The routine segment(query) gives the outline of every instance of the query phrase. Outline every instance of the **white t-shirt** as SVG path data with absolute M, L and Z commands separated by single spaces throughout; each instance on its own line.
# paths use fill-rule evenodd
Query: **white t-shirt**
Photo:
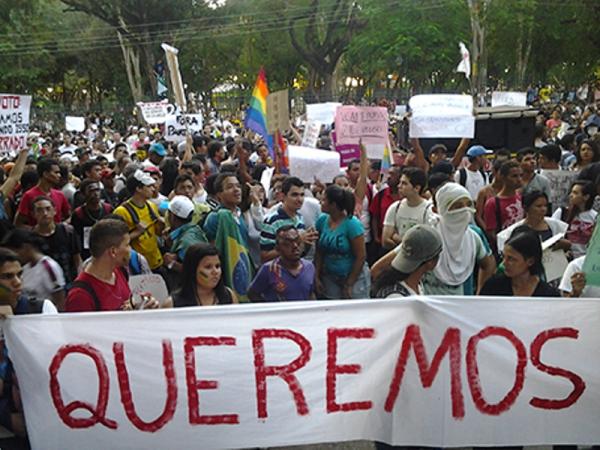
M 78 147 L 73 144 L 71 144 L 68 146 L 67 146 L 63 144 L 58 148 L 61 155 L 67 153 L 75 154 L 75 151 Z
M 384 226 L 393 226 L 396 233 L 402 238 L 409 229 L 418 224 L 430 224 L 432 214 L 433 215 L 430 201 L 424 200 L 417 206 L 412 207 L 408 205 L 407 199 L 402 199 L 391 204 L 386 213 L 384 220 Z
M 486 184 L 486 179 L 483 175 L 479 170 L 471 171 L 467 168 L 465 168 L 466 177 L 465 186 L 464 186 L 468 191 L 473 201 L 476 201 L 479 192 Z M 460 184 L 460 176 L 461 170 L 455 171 L 455 182 Z
M 582 272 L 583 264 L 585 259 L 585 255 L 575 259 L 569 263 L 561 280 L 559 287 L 560 290 L 566 292 L 572 292 L 571 276 L 578 272 Z M 594 286 L 590 286 L 586 285 L 584 288 L 580 297 L 595 298 L 600 298 L 600 287 Z
M 28 263 L 23 266 L 22 286 L 24 295 L 41 299 L 51 298 L 53 294 L 65 288 L 65 280 L 63 270 L 57 262 L 48 256 L 43 256 L 34 266 Z

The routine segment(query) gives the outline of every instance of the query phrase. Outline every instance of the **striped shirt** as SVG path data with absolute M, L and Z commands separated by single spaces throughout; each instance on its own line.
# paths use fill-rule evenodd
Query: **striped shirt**
M 292 218 L 286 213 L 282 206 L 266 216 L 263 222 L 260 238 L 260 245 L 261 251 L 269 251 L 274 249 L 276 244 L 275 240 L 277 231 L 282 227 L 288 225 L 292 225 L 299 230 L 304 230 L 305 228 L 304 222 L 302 216 L 297 212 L 295 216 Z

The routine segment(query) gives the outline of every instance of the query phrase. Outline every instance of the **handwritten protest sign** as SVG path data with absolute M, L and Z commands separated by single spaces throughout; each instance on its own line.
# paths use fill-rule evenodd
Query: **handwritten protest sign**
M 4 94 L 0 94 L 0 153 L 18 150 L 27 147 L 27 136 L 29 129 L 29 120 L 30 114 L 31 96 L 26 95 Z
M 161 305 L 165 303 L 169 294 L 164 280 L 162 276 L 157 274 L 142 274 L 138 275 L 132 275 L 129 279 L 129 286 L 131 291 L 134 296 L 135 300 L 140 300 L 139 296 L 142 294 L 149 293 L 153 295 L 156 300 L 158 300 Z
M 590 362 L 600 345 L 600 301 L 506 297 L 423 297 L 399 299 L 280 303 L 183 308 L 148 311 L 55 315 L 34 314 L 7 318 L 5 328 L 6 344 L 18 378 L 32 449 L 65 449 L 148 448 L 205 449 L 270 447 L 353 440 L 375 440 L 402 446 L 455 447 L 571 444 L 588 446 L 600 442 L 598 415 L 600 385 L 599 366 Z
M 560 207 L 564 207 L 568 205 L 568 199 L 572 182 L 577 178 L 577 172 L 564 170 L 544 170 L 543 174 L 550 182 L 550 198 L 549 200 L 552 205 L 552 210 L 554 211 Z
M 492 93 L 492 98 L 491 103 L 492 107 L 504 106 L 508 106 L 527 107 L 527 96 L 526 92 L 516 92 L 500 91 L 496 91 Z
M 340 162 L 339 153 L 300 146 L 289 145 L 288 149 L 290 162 L 289 167 L 290 174 L 299 178 L 305 182 L 311 182 L 316 178 L 325 183 L 331 182 L 334 176 L 340 173 Z
M 335 102 L 325 102 L 327 103 L 307 104 L 306 109 L 307 120 L 313 120 L 318 121 L 329 126 L 334 122 L 337 108 L 343 104 Z
M 281 131 L 285 131 L 289 129 L 289 116 L 288 93 L 287 89 L 270 93 L 267 98 L 267 130 L 269 134 L 274 134 L 277 130 Z
M 583 267 L 583 271 L 586 276 L 586 284 L 592 286 L 600 286 L 600 228 L 597 224 L 597 222 L 593 233 L 588 245 Z
M 545 271 L 546 281 L 552 281 L 561 278 L 567 268 L 568 262 L 565 252 L 562 250 L 553 250 L 551 247 L 557 242 L 564 237 L 564 233 L 558 233 L 542 243 L 542 263 Z
M 159 102 L 138 102 L 137 105 L 139 108 L 146 123 L 151 124 L 161 124 L 165 123 L 168 115 L 173 114 L 174 110 L 173 105 L 169 105 L 166 100 Z
M 430 94 L 413 96 L 409 101 L 409 105 L 412 111 L 412 115 L 409 126 L 409 137 L 414 138 L 473 138 L 475 131 L 475 118 L 473 114 L 473 101 L 471 96 L 463 95 Z
M 184 114 L 179 113 L 167 116 L 165 123 L 165 140 L 178 143 L 185 140 L 186 130 L 186 122 L 190 133 L 199 132 L 202 130 L 203 120 L 202 114 Z
M 76 116 L 65 116 L 65 129 L 68 131 L 82 132 L 85 131 L 85 118 Z
M 320 131 L 322 125 L 321 122 L 314 120 L 309 120 L 306 124 L 303 135 L 302 140 L 302 146 L 307 147 L 316 148 L 318 140 Z
M 342 106 L 337 109 L 335 119 L 335 127 L 337 135 L 337 141 L 340 145 L 351 144 L 357 144 L 361 138 L 364 144 L 385 144 L 388 139 L 388 113 L 386 108 L 382 107 L 368 107 Z

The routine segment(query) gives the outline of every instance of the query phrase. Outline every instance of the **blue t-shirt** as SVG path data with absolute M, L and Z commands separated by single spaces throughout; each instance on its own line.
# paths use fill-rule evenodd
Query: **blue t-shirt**
M 249 289 L 261 294 L 265 301 L 270 302 L 308 300 L 314 290 L 314 281 L 315 269 L 313 264 L 309 261 L 301 259 L 302 267 L 300 271 L 296 276 L 292 274 L 280 264 L 280 258 L 276 259 L 263 264 L 253 281 Z
M 352 251 L 351 241 L 355 238 L 364 234 L 364 228 L 359 219 L 354 216 L 347 217 L 340 223 L 338 227 L 332 230 L 329 225 L 329 215 L 323 212 L 315 222 L 315 227 L 319 233 L 318 248 L 323 255 L 323 265 L 325 272 L 342 277 L 347 277 L 350 273 L 355 260 L 355 256 Z

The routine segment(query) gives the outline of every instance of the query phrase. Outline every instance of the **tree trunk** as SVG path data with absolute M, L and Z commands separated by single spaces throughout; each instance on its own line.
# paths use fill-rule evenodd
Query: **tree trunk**
M 143 91 L 140 67 L 139 55 L 135 48 L 131 44 L 120 32 L 117 32 L 121 49 L 122 49 L 126 70 L 128 80 L 134 102 L 136 103 L 143 100 Z

